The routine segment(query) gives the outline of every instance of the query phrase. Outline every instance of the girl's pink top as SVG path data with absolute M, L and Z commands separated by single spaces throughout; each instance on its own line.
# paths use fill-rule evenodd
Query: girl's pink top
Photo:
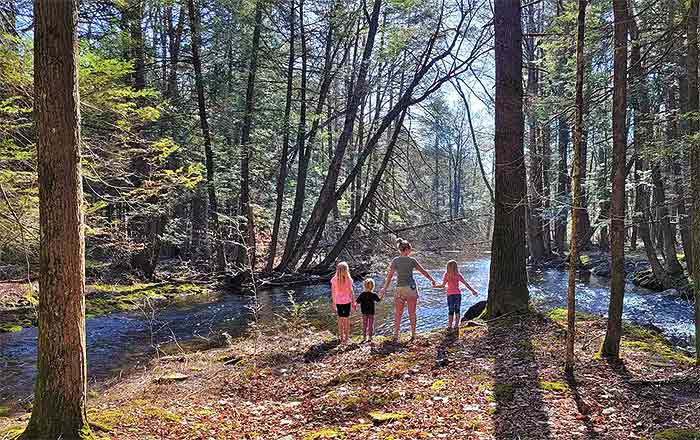
M 336 304 L 345 304 L 352 303 L 353 283 L 352 279 L 348 277 L 344 283 L 341 283 L 335 275 L 331 280 L 331 292 Z
M 449 295 L 460 294 L 459 281 L 466 283 L 462 275 L 458 273 L 456 275 L 450 276 L 447 272 L 444 276 L 442 284 L 447 284 L 447 294 Z

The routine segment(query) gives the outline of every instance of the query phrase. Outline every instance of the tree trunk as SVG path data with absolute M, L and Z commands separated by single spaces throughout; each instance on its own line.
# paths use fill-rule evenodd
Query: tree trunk
M 694 136 L 697 136 L 700 126 L 696 117 L 700 109 L 698 93 L 698 17 L 700 6 L 700 0 L 691 0 L 687 21 L 688 55 L 687 59 L 688 81 L 688 109 L 694 115 L 688 122 L 688 129 L 691 141 L 689 155 L 690 162 L 691 190 L 692 207 L 691 212 L 692 225 L 691 229 L 692 233 L 693 265 L 692 271 L 693 277 L 693 285 L 695 296 L 695 330 L 696 364 L 700 364 L 700 224 L 700 146 Z
M 241 228 L 240 240 L 245 240 L 245 248 L 238 249 L 237 256 L 237 262 L 239 266 L 255 270 L 256 264 L 256 235 L 254 217 L 250 193 L 250 164 L 253 153 L 251 139 L 255 109 L 255 86 L 258 63 L 258 54 L 262 24 L 263 5 L 261 1 L 255 1 L 255 22 L 253 31 L 248 73 L 245 106 L 241 135 L 241 157 L 240 180 L 239 214 L 246 219 L 244 228 Z
M 291 265 L 296 265 L 305 253 L 311 254 L 318 243 L 335 198 L 337 183 L 346 149 L 351 139 L 358 108 L 366 92 L 368 71 L 373 50 L 374 42 L 379 26 L 379 18 L 382 0 L 374 0 L 372 12 L 369 18 L 369 28 L 357 79 L 354 85 L 345 113 L 344 125 L 336 145 L 331 162 L 318 198 L 303 232 L 297 241 L 294 251 L 290 260 Z
M 496 0 L 494 6 L 496 87 L 495 124 L 495 207 L 487 311 L 488 316 L 496 317 L 509 312 L 527 310 L 529 299 L 527 283 L 525 233 L 525 215 L 526 185 L 523 138 L 524 130 L 522 77 L 522 47 L 521 4 L 520 0 Z
M 529 250 L 530 256 L 534 262 L 543 260 L 545 256 L 545 250 L 543 237 L 542 214 L 542 195 L 543 191 L 542 172 L 542 158 L 541 153 L 538 149 L 538 120 L 535 106 L 539 91 L 539 73 L 535 64 L 535 37 L 529 37 L 527 46 L 528 76 L 527 85 L 528 119 L 528 130 L 529 138 L 528 145 L 530 164 L 528 179 L 529 197 L 528 218 L 527 225 Z M 527 8 L 528 14 L 528 33 L 532 34 L 537 31 L 534 21 L 534 6 L 530 3 Z
M 179 60 L 181 41 L 185 20 L 185 12 L 184 7 L 180 7 L 176 26 L 173 28 L 173 18 L 172 20 L 173 4 L 167 6 L 166 14 L 168 37 L 170 60 L 166 92 L 166 96 L 171 99 L 178 99 L 177 71 Z
M 576 93 L 575 102 L 576 110 L 575 114 L 573 162 L 572 166 L 573 172 L 572 181 L 571 230 L 567 298 L 567 331 L 565 365 L 565 371 L 569 374 L 573 373 L 575 359 L 574 354 L 576 299 L 576 279 L 578 259 L 577 230 L 579 216 L 576 215 L 576 211 L 581 209 L 581 189 L 580 168 L 579 164 L 582 159 L 583 127 L 584 115 L 583 95 L 584 73 L 585 16 L 587 4 L 587 0 L 578 0 L 577 31 L 576 60 Z
M 567 235 L 566 231 L 568 220 L 568 209 L 563 201 L 568 199 L 569 189 L 569 178 L 567 161 L 569 138 L 569 129 L 565 117 L 561 114 L 558 119 L 558 157 L 557 190 L 559 204 L 563 205 L 556 219 L 554 236 L 555 246 L 559 254 L 563 255 L 566 250 L 566 243 Z
M 290 118 L 292 101 L 294 73 L 295 53 L 294 49 L 295 41 L 295 12 L 294 1 L 292 1 L 289 19 L 290 32 L 289 45 L 289 51 L 287 71 L 287 84 L 283 125 L 283 130 L 282 149 L 280 155 L 280 163 L 276 186 L 277 199 L 276 197 L 275 214 L 271 238 L 269 246 L 269 251 L 266 271 L 270 272 L 274 265 L 283 205 L 286 182 L 288 171 L 288 157 L 290 134 Z
M 39 287 L 37 373 L 31 419 L 21 438 L 28 439 L 82 439 L 93 438 L 87 419 L 86 408 L 87 371 L 85 321 L 85 253 L 80 141 L 80 110 L 78 80 L 78 0 L 36 0 L 34 6 L 34 75 L 35 117 L 37 134 L 40 228 L 41 241 Z
M 190 20 L 192 39 L 192 60 L 195 72 L 195 85 L 197 93 L 198 107 L 200 122 L 204 143 L 208 201 L 208 221 L 212 228 L 215 243 L 216 255 L 216 268 L 220 273 L 225 270 L 226 264 L 221 237 L 218 216 L 219 212 L 214 177 L 214 155 L 211 144 L 211 137 L 209 128 L 204 89 L 204 84 L 200 54 L 201 40 L 200 30 L 201 26 L 199 4 L 195 5 L 196 0 L 188 0 L 188 9 Z
M 602 355 L 618 359 L 620 341 L 622 333 L 622 317 L 625 282 L 624 260 L 625 252 L 625 193 L 627 130 L 626 124 L 627 102 L 627 28 L 630 17 L 627 11 L 627 0 L 613 0 L 614 22 L 614 54 L 613 93 L 613 156 L 610 222 L 611 252 L 611 276 L 610 287 L 611 291 L 606 335 L 602 347 Z
M 659 215 L 660 227 L 663 232 L 663 244 L 667 275 L 676 277 L 683 274 L 683 269 L 677 257 L 676 232 L 670 221 L 670 218 L 666 197 L 664 185 L 662 178 L 660 166 L 657 163 L 652 170 L 652 178 L 657 194 L 657 201 L 659 205 Z

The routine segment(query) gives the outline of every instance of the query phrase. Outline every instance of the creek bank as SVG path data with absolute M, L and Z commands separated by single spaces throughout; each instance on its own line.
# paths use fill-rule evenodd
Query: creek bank
M 127 285 L 95 284 L 86 286 L 86 319 L 113 313 L 132 311 L 147 306 L 153 306 L 195 295 L 206 295 L 210 290 L 208 285 L 188 283 L 142 283 Z M 0 288 L 3 292 L 11 289 L 15 294 L 0 294 L 4 301 L 0 302 L 0 333 L 7 332 L 17 332 L 25 328 L 37 326 L 37 319 L 38 293 L 36 284 L 22 283 L 1 283 Z M 22 292 L 21 296 L 15 293 Z
M 626 280 L 636 286 L 654 292 L 659 292 L 667 296 L 672 296 L 692 300 L 693 296 L 688 279 L 684 277 L 677 278 L 674 288 L 666 289 L 657 281 L 652 272 L 650 264 L 644 257 L 633 254 L 625 257 L 624 268 Z M 581 253 L 578 267 L 579 273 L 586 273 L 603 278 L 611 278 L 611 259 L 609 254 L 601 251 L 591 251 Z M 568 256 L 565 258 L 554 254 L 550 259 L 540 262 L 529 262 L 529 267 L 537 269 L 550 269 L 569 270 Z
M 669 433 L 688 432 L 700 425 L 700 415 L 696 410 L 699 373 L 682 354 L 673 350 L 656 335 L 626 325 L 622 348 L 623 363 L 608 362 L 597 356 L 605 326 L 605 320 L 583 314 L 577 328 L 575 379 L 562 374 L 565 333 L 560 311 L 553 311 L 549 317 L 536 314 L 508 317 L 493 322 L 463 327 L 457 336 L 438 331 L 420 334 L 415 342 L 395 344 L 380 336 L 374 346 L 359 344 L 357 336 L 350 344 L 338 345 L 334 336 L 299 322 L 281 321 L 278 327 L 255 331 L 227 348 L 160 358 L 152 361 L 149 368 L 91 390 L 88 415 L 94 429 L 103 437 L 125 439 L 164 438 L 331 439 L 357 439 L 376 438 L 413 439 L 426 437 L 495 439 L 499 438 L 570 439 L 572 434 L 607 439 L 668 438 Z M 16 407 L 0 417 L 0 434 L 21 432 L 29 416 Z M 169 375 L 186 378 L 176 381 L 159 380 Z

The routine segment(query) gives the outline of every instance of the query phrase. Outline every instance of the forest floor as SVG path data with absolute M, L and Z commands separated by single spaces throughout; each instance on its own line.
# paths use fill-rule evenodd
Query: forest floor
M 578 324 L 575 379 L 563 374 L 565 311 L 555 310 L 546 317 L 535 313 L 464 325 L 459 335 L 437 331 L 417 336 L 416 341 L 396 343 L 379 337 L 373 346 L 356 342 L 338 346 L 332 334 L 308 327 L 303 320 L 279 322 L 280 327 L 252 333 L 228 348 L 156 358 L 149 369 L 107 383 L 89 392 L 89 417 L 99 438 L 117 439 L 410 439 L 433 438 L 456 439 L 700 439 L 700 374 L 685 355 L 676 351 L 659 335 L 639 327 L 625 326 L 621 363 L 608 362 L 596 354 L 605 331 L 605 320 L 581 314 Z M 28 417 L 25 413 L 0 413 L 0 439 L 22 428 Z

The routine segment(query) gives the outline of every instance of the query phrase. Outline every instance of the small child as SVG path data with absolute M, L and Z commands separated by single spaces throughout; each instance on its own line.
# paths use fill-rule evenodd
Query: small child
M 448 319 L 448 331 L 458 330 L 461 317 L 460 313 L 461 303 L 461 293 L 459 285 L 460 282 L 471 291 L 474 296 L 478 296 L 480 294 L 468 284 L 458 270 L 457 261 L 451 260 L 447 263 L 446 272 L 442 284 L 433 286 L 439 288 L 445 288 L 447 285 Z
M 340 262 L 337 266 L 335 275 L 331 280 L 331 290 L 332 308 L 333 312 L 337 313 L 338 319 L 338 331 L 340 343 L 344 343 L 348 341 L 349 337 L 349 331 L 350 327 L 349 318 L 351 309 L 356 310 L 356 305 L 353 301 L 353 281 L 350 275 L 349 267 L 346 262 Z
M 368 278 L 363 281 L 363 292 L 357 297 L 356 302 L 361 305 L 361 311 L 363 318 L 363 335 L 364 337 L 363 342 L 371 342 L 372 340 L 374 328 L 375 302 L 382 300 L 374 291 L 375 287 L 374 279 Z

